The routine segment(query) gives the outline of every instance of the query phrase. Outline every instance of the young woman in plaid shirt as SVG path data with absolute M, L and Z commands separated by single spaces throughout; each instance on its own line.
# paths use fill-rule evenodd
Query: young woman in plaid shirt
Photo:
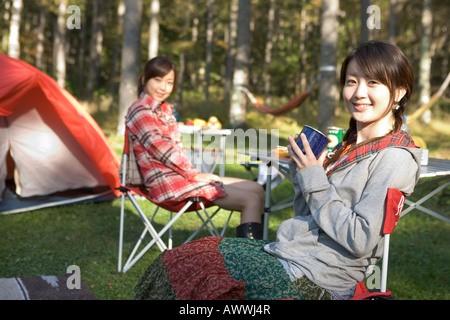
M 199 196 L 222 208 L 241 212 L 241 223 L 237 229 L 237 237 L 262 239 L 262 233 L 261 216 L 263 212 L 263 202 L 264 192 L 262 186 L 252 181 L 228 177 L 220 177 L 214 174 L 199 172 L 188 159 L 183 149 L 177 123 L 173 113 L 173 106 L 165 101 L 175 89 L 177 78 L 177 71 L 175 65 L 168 59 L 164 57 L 157 57 L 149 60 L 146 64 L 143 76 L 139 80 L 139 99 L 131 105 L 126 116 L 125 123 L 131 136 L 133 149 L 140 169 L 146 185 L 149 189 L 149 195 L 156 203 L 168 200 L 182 200 L 191 197 Z

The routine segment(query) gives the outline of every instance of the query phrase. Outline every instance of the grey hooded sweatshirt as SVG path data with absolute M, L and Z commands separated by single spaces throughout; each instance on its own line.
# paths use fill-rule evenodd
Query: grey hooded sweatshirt
M 294 217 L 281 223 L 278 229 L 276 241 L 266 245 L 265 250 L 278 258 L 291 268 L 297 268 L 315 284 L 329 290 L 342 291 L 349 290 L 365 278 L 366 271 L 382 257 L 384 239 L 382 232 L 386 197 L 388 188 L 398 189 L 406 195 L 411 194 L 420 175 L 420 167 L 421 149 L 415 146 L 409 135 L 398 132 L 378 141 L 361 147 L 350 153 L 343 162 L 337 165 L 327 174 L 321 166 L 312 166 L 296 172 L 296 163 L 291 163 L 291 174 L 295 192 L 294 209 Z

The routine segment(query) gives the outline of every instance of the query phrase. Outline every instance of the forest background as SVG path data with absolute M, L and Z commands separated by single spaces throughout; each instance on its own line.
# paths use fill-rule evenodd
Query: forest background
M 252 106 L 241 91 L 233 89 L 241 85 L 247 87 L 265 105 L 275 108 L 286 103 L 305 90 L 311 89 L 309 99 L 302 108 L 304 113 L 290 115 L 309 119 L 312 115 L 318 119 L 317 126 L 322 130 L 331 125 L 336 125 L 342 108 L 337 83 L 337 76 L 341 62 L 348 52 L 362 42 L 371 39 L 387 40 L 398 45 L 410 59 L 416 75 L 415 93 L 410 106 L 410 112 L 427 102 L 443 82 L 449 71 L 449 6 L 446 0 L 339 0 L 288 1 L 266 0 L 175 0 L 171 1 L 149 0 L 76 0 L 0 0 L 1 51 L 30 63 L 53 77 L 95 114 L 101 112 L 109 114 L 108 123 L 103 125 L 105 130 L 123 131 L 123 116 L 126 109 L 136 98 L 136 84 L 146 60 L 157 55 L 169 56 L 178 66 L 180 76 L 177 91 L 169 100 L 176 105 L 183 121 L 196 117 L 205 118 L 215 114 L 226 127 L 252 126 L 247 112 Z M 448 112 L 447 90 L 433 110 L 438 110 L 437 117 Z M 421 119 L 427 123 L 431 122 L 429 110 Z

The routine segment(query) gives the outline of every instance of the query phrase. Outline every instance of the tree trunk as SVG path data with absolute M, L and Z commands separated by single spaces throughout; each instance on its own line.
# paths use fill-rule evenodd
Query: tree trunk
M 366 22 L 368 17 L 367 14 L 367 9 L 371 4 L 371 0 L 361 0 L 360 16 L 361 22 L 361 42 L 367 42 L 371 37 L 371 32 L 367 26 Z
M 88 101 L 92 101 L 94 93 L 95 86 L 98 76 L 98 69 L 100 61 L 101 54 L 103 41 L 103 28 L 105 17 L 104 0 L 95 0 L 93 3 L 92 29 L 90 45 L 89 69 L 87 85 L 87 92 L 86 97 Z
M 12 7 L 11 17 L 10 22 L 9 41 L 8 50 L 8 55 L 16 59 L 20 59 L 20 45 L 19 38 L 20 30 L 21 14 L 23 6 L 22 0 L 13 0 Z
M 228 100 L 232 84 L 233 74 L 233 63 L 235 55 L 236 47 L 237 30 L 238 8 L 238 4 L 239 0 L 232 0 L 230 4 L 230 17 L 229 32 L 229 36 L 228 47 L 226 57 L 226 64 L 225 87 L 225 96 Z
M 158 55 L 159 47 L 159 24 L 158 20 L 160 9 L 160 4 L 159 0 L 152 0 L 151 5 L 151 11 L 149 31 L 149 37 L 148 58 L 151 59 L 157 56 Z
M 307 84 L 306 72 L 307 64 L 307 40 L 308 42 L 307 35 L 307 11 L 305 7 L 305 3 L 303 0 L 301 10 L 300 35 L 299 39 L 300 45 L 299 44 L 300 58 L 299 62 L 300 66 L 300 70 L 299 74 L 300 80 L 300 91 L 306 90 Z
M 85 81 L 85 67 L 86 59 L 85 55 L 86 49 L 87 28 L 83 26 L 81 29 L 80 40 L 78 64 L 78 88 L 80 97 L 85 97 L 86 90 Z M 80 18 L 84 23 L 82 21 L 82 25 L 85 26 L 86 24 L 86 19 L 88 8 L 87 4 L 85 4 L 83 13 Z
M 270 96 L 271 80 L 271 76 L 269 71 L 269 67 L 272 60 L 273 34 L 273 30 L 275 18 L 275 0 L 270 0 L 270 4 L 268 16 L 268 28 L 267 33 L 265 50 L 264 65 L 264 72 L 263 76 L 264 82 L 264 89 L 265 105 L 269 105 L 271 101 Z
M 397 13 L 399 5 L 398 6 L 397 0 L 390 0 L 390 8 L 389 27 L 389 41 L 393 44 L 397 43 L 396 42 L 396 38 L 397 28 L 396 24 L 397 20 Z
M 122 50 L 122 55 L 121 76 L 119 90 L 119 105 L 118 128 L 118 134 L 123 136 L 125 129 L 124 120 L 128 107 L 137 99 L 137 85 L 139 77 L 140 67 L 140 42 L 142 18 L 142 0 L 126 0 L 126 8 L 124 20 L 123 45 Z
M 110 82 L 110 87 L 109 91 L 111 96 L 112 97 L 116 96 L 116 79 L 118 71 L 120 54 L 121 43 L 121 39 L 123 27 L 123 23 L 125 11 L 125 5 L 124 0 L 120 0 L 120 2 L 117 11 L 117 33 L 114 46 L 113 60 L 112 62 Z
M 421 23 L 422 25 L 422 31 L 420 43 L 420 66 L 418 84 L 420 92 L 419 94 L 420 98 L 420 104 L 425 104 L 429 102 L 430 98 L 430 82 L 431 60 L 430 49 L 432 37 L 432 23 L 431 0 L 423 0 L 423 7 Z
M 178 96 L 177 99 L 178 105 L 182 105 L 183 101 L 184 81 L 187 68 L 188 54 L 184 48 L 180 53 L 180 56 L 178 72 L 178 77 L 177 92 Z M 183 41 L 188 41 L 188 37 L 187 30 L 189 30 L 191 15 L 190 4 L 187 4 L 185 8 L 184 27 L 183 29 L 187 31 L 186 32 L 183 37 Z
M 208 0 L 207 2 L 208 10 L 207 19 L 206 42 L 207 47 L 206 48 L 206 57 L 205 80 L 205 101 L 208 105 L 209 100 L 209 96 L 210 76 L 211 72 L 212 52 L 213 44 L 214 22 L 214 0 Z
M 65 17 L 67 8 L 67 0 L 61 0 L 59 6 L 58 13 L 57 22 L 55 30 L 55 44 L 54 59 L 55 63 L 54 68 L 56 80 L 61 87 L 65 87 L 66 67 L 66 21 Z
M 191 61 L 192 59 L 192 70 L 194 70 L 190 73 L 191 89 L 195 89 L 197 85 L 197 74 L 198 66 L 197 68 L 198 62 L 197 64 L 198 55 L 195 48 L 193 49 Z M 194 9 L 194 14 L 192 26 L 192 41 L 193 43 L 197 43 L 198 39 L 199 20 L 198 15 L 198 10 Z M 197 9 L 198 4 L 198 0 L 194 0 L 193 3 L 193 7 Z
M 229 116 L 229 123 L 231 128 L 245 127 L 246 115 L 246 110 L 247 100 L 243 91 L 236 89 L 237 86 L 241 86 L 248 87 L 249 81 L 249 75 L 250 43 L 251 0 L 239 0 L 238 26 L 237 49 L 235 64 L 235 69 L 233 79 L 233 88 L 232 92 Z
M 339 0 L 324 0 L 322 3 L 321 43 L 320 60 L 320 74 L 321 76 L 319 92 L 319 118 L 318 120 L 319 130 L 325 133 L 328 127 L 333 125 L 335 120 L 334 112 L 336 103 L 337 93 L 336 59 L 338 32 L 338 24 L 337 17 L 339 9 Z
M 42 4 L 39 9 L 39 23 L 37 31 L 36 57 L 35 66 L 39 69 L 45 72 L 44 55 L 44 48 L 45 32 L 46 18 L 47 10 L 48 10 L 46 5 Z
M 2 33 L 2 37 L 1 42 L 2 40 L 1 47 L 1 51 L 3 52 L 7 52 L 8 50 L 9 34 L 9 30 L 8 30 L 10 23 L 10 10 L 11 4 L 10 0 L 6 0 L 4 3 L 4 12 L 2 17 L 3 23 L 1 26 L 0 32 Z

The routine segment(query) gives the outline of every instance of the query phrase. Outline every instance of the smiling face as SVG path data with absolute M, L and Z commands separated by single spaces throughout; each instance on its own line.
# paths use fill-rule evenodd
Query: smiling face
M 346 72 L 345 81 L 343 88 L 343 98 L 346 107 L 357 124 L 357 131 L 365 130 L 366 138 L 373 136 L 378 136 L 387 134 L 393 127 L 393 123 L 394 119 L 392 109 L 393 108 L 390 97 L 391 95 L 388 87 L 377 80 L 370 78 L 364 74 L 357 62 L 354 59 L 349 62 Z M 402 94 L 399 89 L 396 93 L 395 101 L 400 101 Z
M 343 62 L 341 68 L 340 81 L 344 102 L 352 117 L 350 121 L 345 140 L 356 135 L 358 143 L 368 139 L 374 139 L 385 135 L 391 131 L 399 131 L 403 123 L 403 116 L 414 86 L 414 76 L 412 68 L 407 58 L 397 46 L 385 42 L 373 40 L 362 44 L 350 52 Z
M 389 102 L 390 93 L 388 87 L 376 80 L 366 77 L 355 60 L 352 60 L 349 64 L 347 70 L 345 84 L 343 90 L 343 96 L 346 107 L 353 117 L 357 122 L 368 123 L 379 120 L 386 112 Z
M 147 61 L 144 67 L 144 71 L 138 82 L 138 96 L 140 96 L 143 92 L 149 95 L 158 102 L 161 102 L 168 98 L 175 90 L 177 81 L 177 70 L 175 64 L 172 63 L 170 59 L 162 56 L 158 56 Z
M 145 85 L 144 92 L 151 96 L 155 101 L 161 102 L 168 98 L 171 94 L 174 88 L 175 78 L 174 70 L 170 70 L 165 76 L 161 77 L 154 77 L 149 79 Z

